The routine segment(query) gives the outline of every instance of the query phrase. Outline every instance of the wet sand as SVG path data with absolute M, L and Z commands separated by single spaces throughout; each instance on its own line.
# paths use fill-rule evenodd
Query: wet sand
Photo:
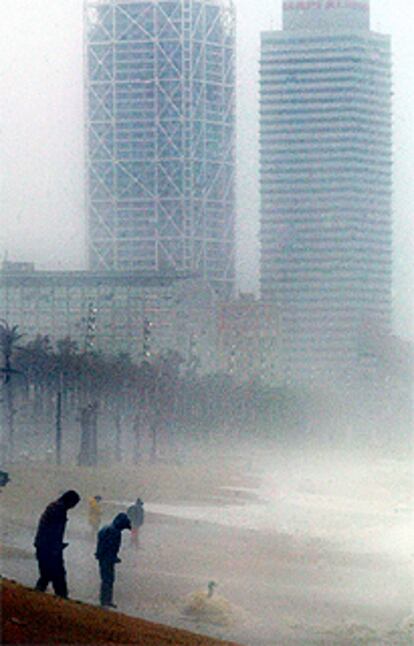
M 201 467 L 198 473 L 181 471 L 163 466 L 157 474 L 141 473 L 147 488 L 148 509 L 138 551 L 129 546 L 129 536 L 125 535 L 115 586 L 115 598 L 120 610 L 128 614 L 253 646 L 272 646 L 278 644 L 412 644 L 413 636 L 409 626 L 401 627 L 403 620 L 410 612 L 412 578 L 404 560 L 391 559 L 387 554 L 344 550 L 336 542 L 276 531 L 260 531 L 151 512 L 150 483 L 153 477 L 153 506 L 168 503 L 176 505 L 192 503 L 221 505 L 224 516 L 227 507 L 238 503 L 249 506 L 255 496 L 250 492 L 261 484 L 256 476 L 241 471 L 240 465 L 230 466 L 216 465 L 216 470 L 207 470 L 215 484 L 210 486 Z M 68 526 L 69 547 L 66 552 L 69 585 L 72 597 L 97 604 L 98 582 L 96 562 L 93 557 L 94 545 L 90 538 L 84 509 L 73 510 Z M 20 506 L 18 492 L 2 494 L 2 541 L 30 551 L 36 517 L 53 489 L 63 484 L 60 475 L 48 479 L 47 491 L 26 490 L 26 497 Z M 188 599 L 197 591 L 207 592 L 207 585 L 212 579 L 217 583 L 213 598 L 226 609 L 219 625 L 205 618 L 189 617 L 184 611 Z M 36 562 L 27 558 L 2 558 L 2 574 L 32 586 L 36 576 Z M 28 468 L 15 474 L 21 494 L 25 490 Z M 92 494 L 90 473 L 82 480 L 78 472 L 78 484 L 84 496 L 87 486 Z M 115 486 L 114 499 L 130 499 L 130 491 Z M 107 518 L 120 509 L 112 502 L 106 509 Z M 101 486 L 109 487 L 110 474 L 100 475 Z

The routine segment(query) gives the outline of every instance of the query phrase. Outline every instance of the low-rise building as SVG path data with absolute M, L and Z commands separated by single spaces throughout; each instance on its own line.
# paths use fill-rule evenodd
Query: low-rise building
M 214 357 L 215 320 L 211 315 L 216 298 L 214 292 L 208 284 L 188 273 L 178 274 L 154 274 L 138 272 L 37 271 L 32 263 L 17 263 L 5 262 L 0 273 L 0 318 L 5 320 L 11 325 L 17 325 L 27 341 L 38 335 L 48 335 L 52 342 L 68 337 L 77 342 L 80 349 L 117 353 L 126 352 L 135 360 L 142 358 L 144 353 L 144 328 L 147 327 L 149 352 L 153 354 L 170 349 L 179 351 L 187 361 L 191 352 L 196 352 L 201 369 L 208 369 Z

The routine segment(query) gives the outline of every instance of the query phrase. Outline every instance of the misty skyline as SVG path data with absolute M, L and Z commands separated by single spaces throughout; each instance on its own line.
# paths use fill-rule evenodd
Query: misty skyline
M 86 268 L 84 193 L 83 116 L 83 37 L 82 0 L 3 0 L 0 10 L 0 31 L 3 43 L 0 67 L 0 84 L 3 98 L 0 116 L 2 171 L 0 196 L 2 208 L 0 242 L 0 253 L 12 260 L 33 260 L 39 268 Z M 414 132 L 411 122 L 414 105 L 414 48 L 411 31 L 414 15 L 414 8 L 408 0 L 371 0 L 371 29 L 392 34 L 394 89 L 394 289 L 396 332 L 412 336 L 411 320 L 414 303 L 410 291 L 414 276 L 411 258 L 414 238 L 411 211 L 414 200 L 414 188 L 411 184 L 411 168 Z M 238 287 L 243 290 L 258 289 L 258 239 L 259 214 L 257 137 L 258 129 L 258 67 L 260 31 L 281 28 L 281 0 L 270 2 L 263 0 L 254 7 L 246 0 L 237 0 L 236 4 L 238 49 L 237 89 L 238 93 L 238 187 L 237 233 L 238 243 L 237 268 Z

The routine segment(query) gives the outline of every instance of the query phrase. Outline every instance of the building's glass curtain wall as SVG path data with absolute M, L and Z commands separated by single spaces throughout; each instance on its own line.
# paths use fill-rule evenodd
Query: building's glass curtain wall
M 369 2 L 342 0 L 338 2 L 284 2 L 284 31 L 264 33 L 262 37 L 260 109 L 261 183 L 261 293 L 264 300 L 279 303 L 284 322 L 284 345 L 288 366 L 296 377 L 315 372 L 347 368 L 360 355 L 362 335 L 367 328 L 389 334 L 391 326 L 391 264 L 392 252 L 391 229 L 391 70 L 389 37 L 369 31 Z
M 88 0 L 85 5 L 86 75 L 89 239 L 90 267 L 96 269 L 143 270 L 147 271 L 186 270 L 194 271 L 206 279 L 222 294 L 231 294 L 234 278 L 235 85 L 234 11 L 228 0 L 114 0 L 98 1 Z

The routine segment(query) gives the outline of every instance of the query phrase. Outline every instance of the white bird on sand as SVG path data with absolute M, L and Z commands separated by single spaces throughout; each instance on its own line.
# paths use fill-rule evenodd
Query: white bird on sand
M 182 611 L 185 616 L 198 623 L 209 623 L 217 625 L 228 625 L 232 623 L 234 613 L 232 607 L 226 599 L 217 595 L 213 597 L 214 591 L 218 584 L 213 580 L 209 580 L 207 587 L 207 592 L 204 590 L 197 591 L 191 594 L 187 597 Z
M 207 597 L 209 598 L 213 596 L 214 588 L 217 587 L 217 583 L 214 581 L 209 581 L 208 586 L 208 590 Z

